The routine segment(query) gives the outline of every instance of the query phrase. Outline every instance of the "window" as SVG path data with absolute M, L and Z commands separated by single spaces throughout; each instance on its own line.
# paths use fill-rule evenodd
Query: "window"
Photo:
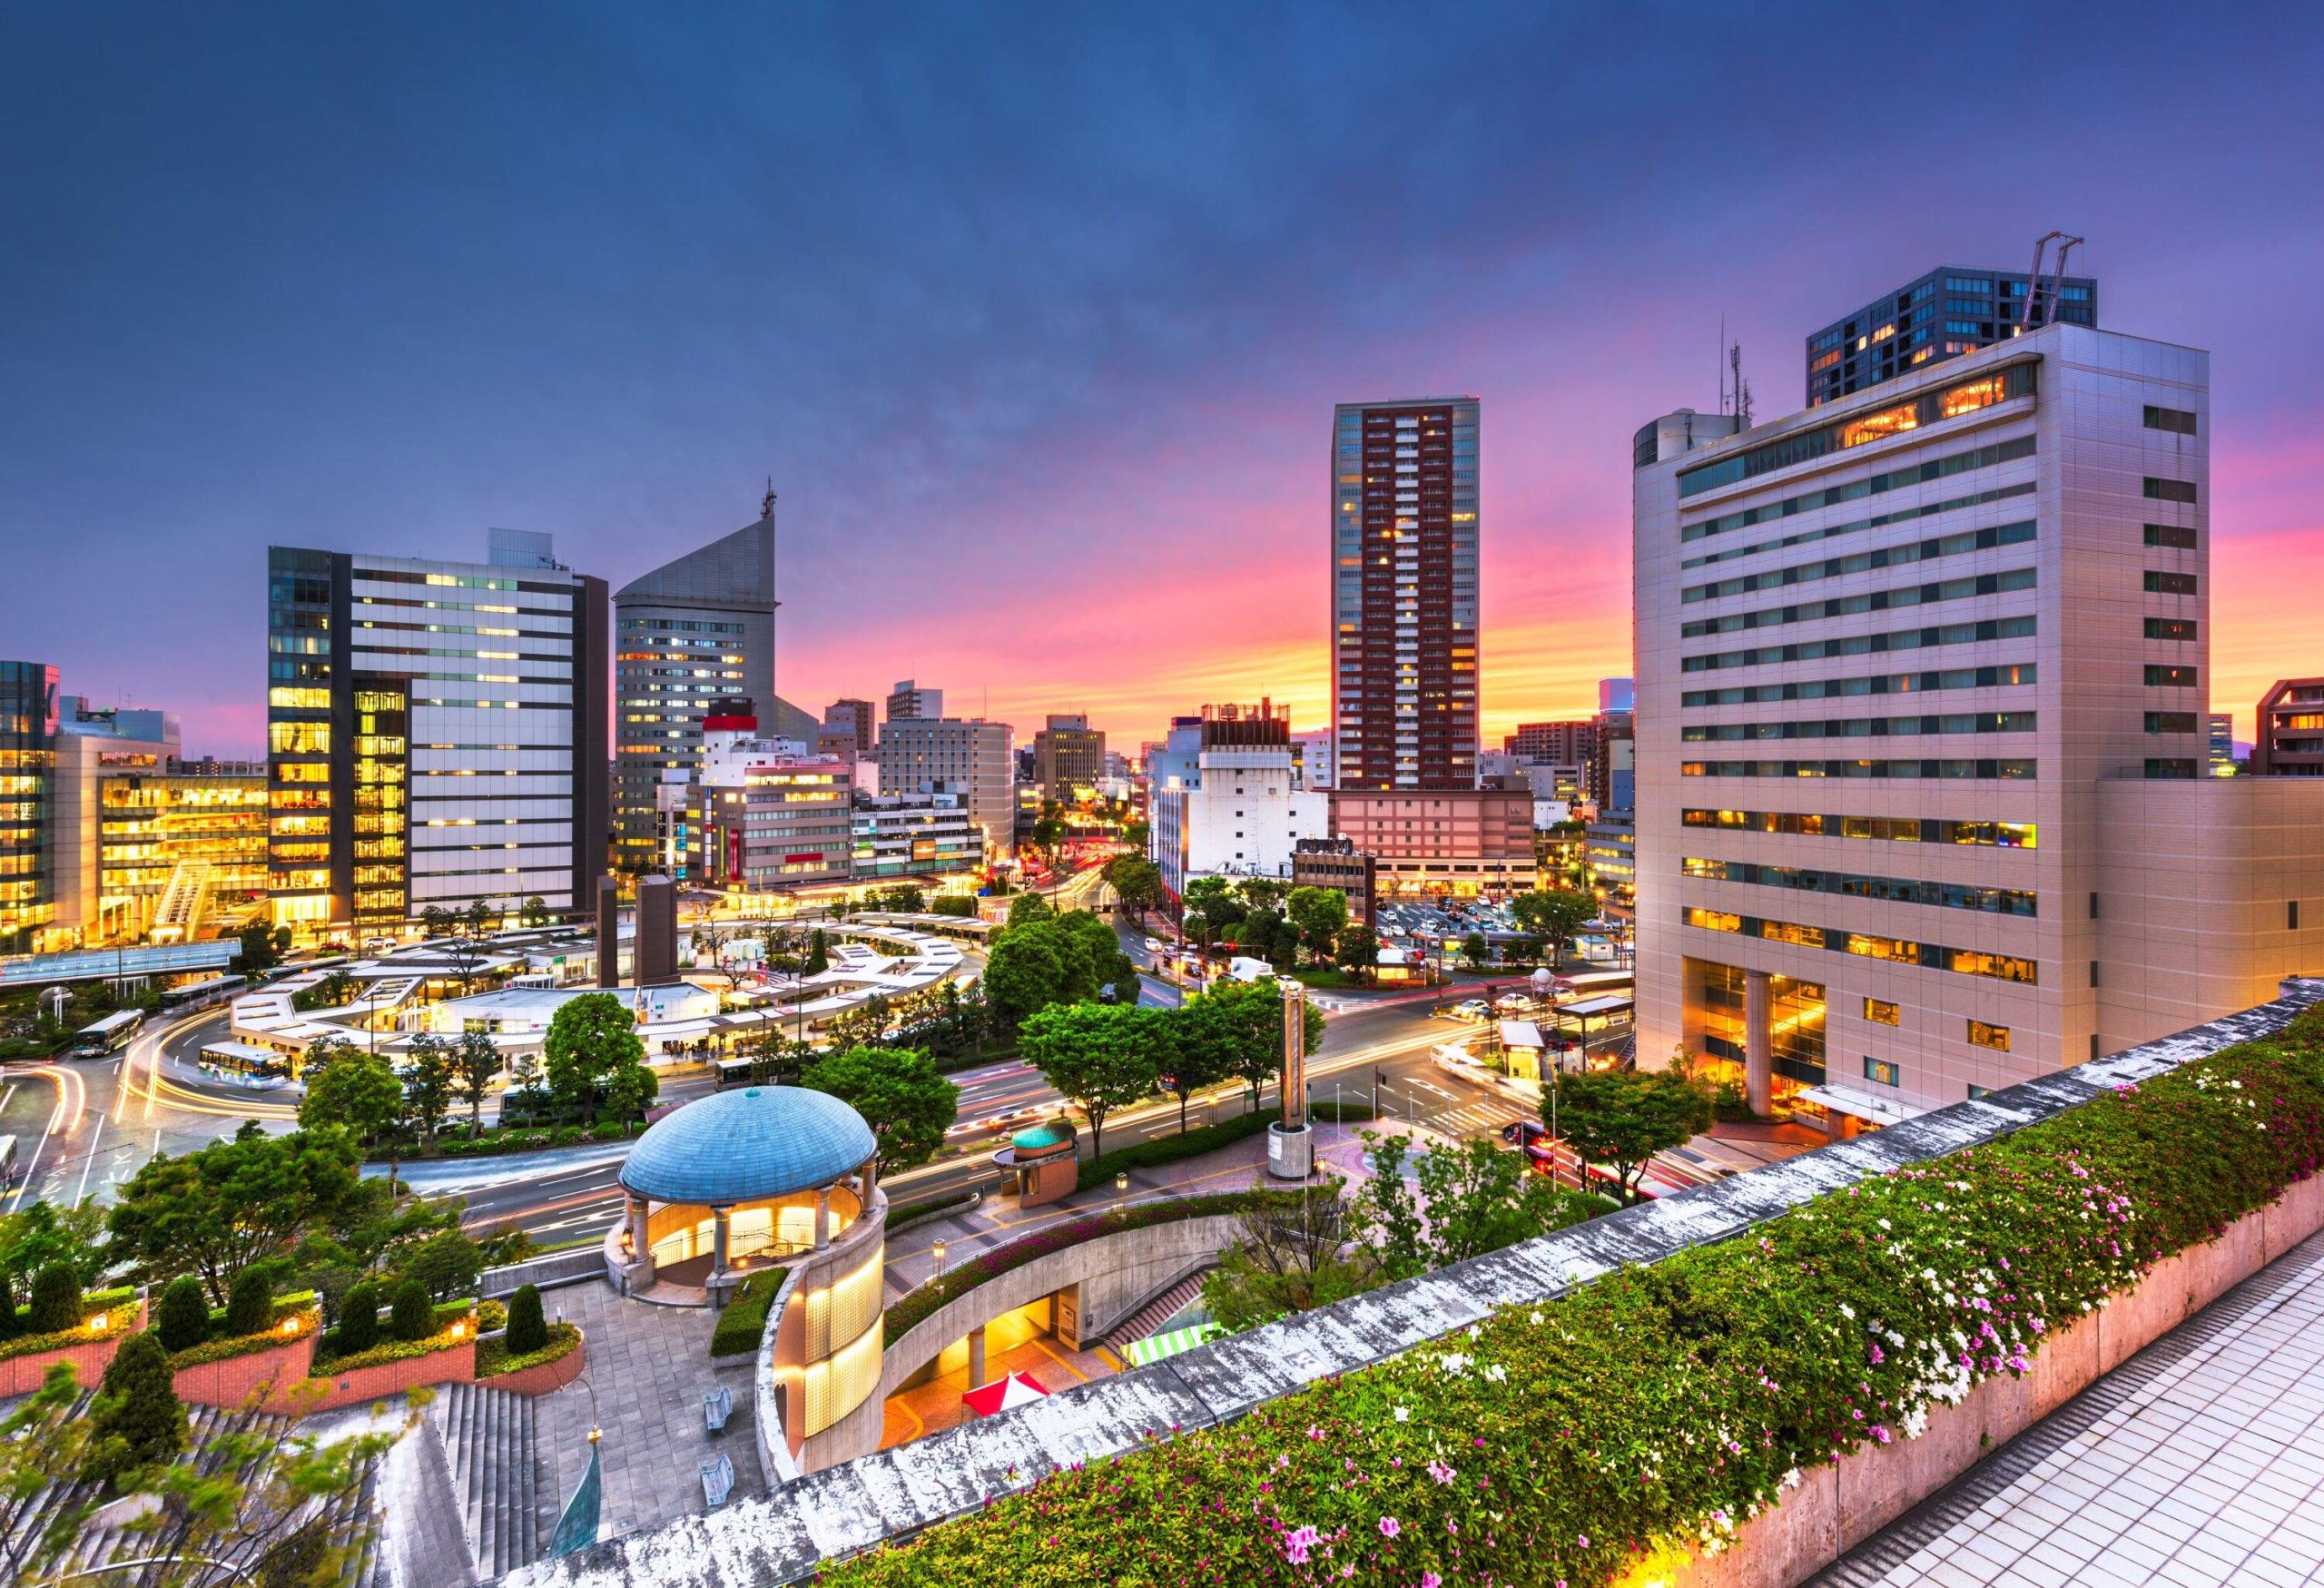
M 2192 779 L 2197 775 L 2196 764 L 2193 758 L 2148 758 L 2145 763 L 2145 777 L 2149 779 Z
M 2147 569 L 2143 575 L 2143 588 L 2150 593 L 2192 596 L 2198 593 L 2197 575 Z
M 2006 1052 L 2010 1050 L 2011 1043 L 2010 1027 L 1994 1025 L 1974 1019 L 1967 1021 L 1967 1034 L 1970 1044 L 1996 1051 Z
M 2144 621 L 2144 635 L 2147 639 L 2179 641 L 2193 641 L 2198 636 L 2198 626 L 2195 620 L 2149 616 Z
M 1866 997 L 1864 1001 L 1864 1017 L 1867 1021 L 1897 1027 L 1900 1023 L 1899 1005 L 1890 1001 Z
M 2144 428 L 2191 435 L 2197 433 L 2197 415 L 2191 411 L 2146 405 L 2143 409 Z
M 2287 930 L 2297 931 L 2299 927 L 2299 901 L 2287 901 Z
M 2192 482 L 2151 477 L 2143 477 L 2143 495 L 2148 499 L 2168 501 L 2192 505 L 2197 501 L 2196 488 Z
M 2191 666 L 2147 665 L 2144 669 L 2144 683 L 2150 686 L 2192 687 L 2197 684 L 2196 669 Z
M 1971 1101 L 1991 1095 L 1991 1088 L 1972 1083 L 1966 1086 L 1966 1096 Z
M 2196 531 L 2191 528 L 2150 524 L 2144 525 L 2144 542 L 2145 546 L 2195 550 L 2197 544 Z
M 1680 472 L 1677 479 L 1680 498 L 1797 465 L 1945 419 L 1954 418 L 2012 398 L 2031 395 L 2037 388 L 2036 366 L 2027 363 L 2012 366 L 1991 376 L 1843 421 L 1813 429 Z
M 1900 1087 L 1902 1083 L 1901 1066 L 1893 1061 L 1878 1060 L 1867 1055 L 1864 1057 L 1863 1067 L 1866 1079 L 1888 1087 Z
M 2101 969 L 2099 961 L 2089 962 L 2089 986 L 2094 990 L 2101 987 Z
M 2192 733 L 2197 731 L 2196 714 L 2190 712 L 2149 712 L 2144 715 L 2144 731 L 2149 734 L 2168 734 Z

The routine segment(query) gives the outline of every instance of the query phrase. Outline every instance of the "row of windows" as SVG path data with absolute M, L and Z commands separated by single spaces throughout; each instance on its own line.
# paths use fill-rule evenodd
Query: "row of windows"
M 617 628 L 620 633 L 655 636 L 677 633 L 742 634 L 745 626 L 740 623 L 625 616 L 618 620 Z
M 1679 473 L 1677 486 L 1681 498 L 1781 469 L 1947 419 L 1964 416 L 1997 403 L 2035 392 L 2038 368 L 2029 361 L 1893 406 L 1830 423 Z
M 1990 527 L 1775 569 L 1770 569 L 1684 588 L 1681 602 L 1691 603 L 1929 560 L 2034 540 L 2036 533 L 2034 521 Z
M 2199 624 L 2193 619 L 2170 618 L 2151 616 L 2144 619 L 2144 636 L 2152 640 L 2192 641 L 2198 637 Z
M 1682 743 L 1758 741 L 1858 736 L 1895 736 L 2035 732 L 2037 713 L 2029 711 L 1941 714 L 1864 718 L 1809 719 L 1749 724 L 1688 725 L 1682 728 Z
M 2037 776 L 2035 758 L 1928 758 L 1919 759 L 1692 761 L 1682 763 L 1682 775 L 1696 777 L 1820 777 L 2024 781 Z
M 1683 811 L 1683 824 L 1695 827 L 1785 834 L 2018 848 L 2037 848 L 2036 824 L 1696 808 Z
M 1848 501 L 2033 456 L 2037 449 L 2034 437 L 2024 437 L 1958 452 L 1857 480 L 1815 490 L 1682 527 L 1680 539 L 1684 543 Z
M 1838 931 L 1690 906 L 1682 908 L 1683 923 L 1709 931 L 1744 934 L 1776 942 L 2033 985 L 2038 982 L 2038 965 L 2031 959 Z
M 2197 502 L 2197 489 L 2193 482 L 2144 476 L 2142 490 L 2145 498 L 2192 505 Z
M 2163 547 L 2191 550 L 2197 547 L 2197 532 L 2193 528 L 2147 524 L 2144 528 L 2144 545 L 2152 547 Z
M 1689 877 L 1878 900 L 2033 917 L 2037 913 L 2035 892 L 1826 871 L 1699 857 L 1684 857 L 1681 873 Z
M 2037 485 L 2029 481 L 1994 488 L 1800 532 L 1773 539 L 1703 554 L 1682 560 L 1680 567 L 1685 569 L 1749 557 L 1762 552 L 1825 540 L 1855 532 L 1935 517 L 1951 511 L 2033 494 Z
M 2036 568 L 2026 567 L 1952 579 L 1687 622 L 1681 625 L 1681 638 L 1757 629 L 1876 611 L 1893 610 L 1979 596 L 2034 588 L 2037 577 Z
M 2036 664 L 2025 663 L 1905 673 L 1687 691 L 1682 693 L 1682 707 L 1699 707 L 1837 697 L 1928 692 L 1965 688 L 2030 685 L 2037 681 Z
M 1683 657 L 1682 672 L 1697 672 L 1932 647 L 2002 639 L 2033 637 L 2036 632 L 2036 616 L 2027 616 L 1952 624 L 1864 636 L 1854 636 Z
M 521 592 L 573 597 L 576 587 L 574 584 L 520 580 L 504 577 L 382 570 L 358 567 L 353 570 L 353 579 L 386 583 L 415 584 L 431 587 Z
M 2197 434 L 2197 416 L 2195 412 L 2150 405 L 2143 407 L 2143 423 L 2146 428 L 2190 435 Z

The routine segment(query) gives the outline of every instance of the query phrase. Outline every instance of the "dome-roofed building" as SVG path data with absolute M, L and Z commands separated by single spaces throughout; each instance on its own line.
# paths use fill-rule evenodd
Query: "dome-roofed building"
M 700 1288 L 712 1305 L 721 1305 L 752 1271 L 826 1249 L 862 1219 L 868 1206 L 885 1203 L 876 1191 L 876 1137 L 860 1115 L 838 1097 L 807 1089 L 767 1085 L 714 1093 L 680 1107 L 649 1127 L 632 1149 L 617 1179 L 627 1200 L 624 1223 L 607 1237 L 607 1261 L 620 1287 L 632 1294 L 657 1286 Z

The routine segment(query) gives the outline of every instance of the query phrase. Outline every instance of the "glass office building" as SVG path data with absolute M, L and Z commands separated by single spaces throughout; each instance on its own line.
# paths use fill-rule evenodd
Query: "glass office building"
M 2056 321 L 2090 327 L 2097 325 L 2097 282 L 2090 276 L 2063 277 L 2053 306 L 2047 278 L 2036 289 L 2027 272 L 1941 266 L 1808 336 L 1806 344 L 1807 406 L 1816 407 L 1945 359 L 1956 357 L 2014 336 L 2022 317 L 2032 329 Z M 2029 291 L 2034 299 L 2030 315 L 2024 311 Z

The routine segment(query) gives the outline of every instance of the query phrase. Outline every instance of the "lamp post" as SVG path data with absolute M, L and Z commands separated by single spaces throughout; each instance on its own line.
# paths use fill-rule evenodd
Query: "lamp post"
M 931 1255 L 934 1264 L 934 1273 L 931 1277 L 940 1277 L 943 1272 L 947 1251 L 946 1241 L 940 1239 L 931 1244 Z

